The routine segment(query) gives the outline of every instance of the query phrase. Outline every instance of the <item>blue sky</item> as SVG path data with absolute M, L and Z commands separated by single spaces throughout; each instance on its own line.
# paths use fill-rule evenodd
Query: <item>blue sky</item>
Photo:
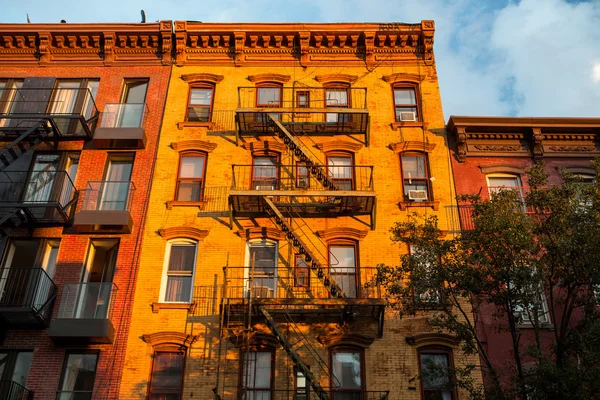
M 58 22 L 62 19 L 72 22 L 140 22 L 140 9 L 145 10 L 148 21 L 163 19 L 220 22 L 415 22 L 432 18 L 436 23 L 435 53 L 446 119 L 451 115 L 587 116 L 600 116 L 600 0 L 300 0 L 106 0 L 95 2 L 68 0 L 34 0 L 22 1 L 0 0 L 0 22 L 25 22 L 27 12 L 32 22 Z M 1 7 L 6 2 L 10 7 Z

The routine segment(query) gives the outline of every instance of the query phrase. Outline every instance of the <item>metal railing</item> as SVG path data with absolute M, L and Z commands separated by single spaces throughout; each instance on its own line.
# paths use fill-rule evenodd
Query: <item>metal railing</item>
M 54 131 L 58 136 L 91 136 L 94 129 L 98 115 L 98 111 L 91 92 L 88 88 L 13 88 L 2 90 L 4 101 L 0 101 L 0 131 L 26 129 L 35 125 L 42 119 L 52 119 L 51 125 Z
M 284 108 L 315 108 L 338 107 L 354 109 L 367 109 L 367 88 L 335 88 L 313 87 L 292 87 L 270 88 L 268 89 L 280 89 L 269 93 L 263 98 L 258 94 L 261 87 L 238 87 L 238 108 L 261 108 L 265 107 Z
M 114 306 L 114 298 L 118 289 L 114 283 L 110 282 L 105 283 L 89 282 L 79 282 L 77 283 L 66 283 L 63 288 L 58 313 L 56 319 L 110 319 Z
M 56 400 L 92 400 L 93 396 L 93 391 L 89 390 L 90 391 L 57 391 L 57 393 Z
M 229 201 L 228 197 L 230 188 L 227 186 L 219 186 L 215 187 L 202 187 L 200 193 L 200 204 L 198 204 L 199 210 L 204 213 L 217 212 L 224 212 L 228 211 L 229 207 L 228 208 Z
M 148 112 L 148 106 L 144 103 L 110 103 L 104 105 L 104 110 L 101 115 L 100 128 L 144 128 L 146 116 Z
M 6 309 L 29 308 L 34 314 L 40 314 L 45 317 L 49 317 L 49 305 L 54 297 L 57 287 L 45 270 L 41 268 L 7 268 L 0 271 L 0 309 Z
M 12 381 L 0 381 L 0 398 L 3 400 L 33 400 L 34 396 L 34 392 L 28 389 L 16 382 Z
M 320 191 L 329 190 L 321 184 L 312 170 L 301 164 L 297 165 L 276 165 L 272 166 L 258 165 L 232 165 L 232 171 L 233 181 L 231 190 L 303 190 Z M 318 172 L 327 174 L 329 178 L 339 190 L 362 191 L 373 191 L 373 166 L 348 165 L 350 166 L 330 166 L 319 168 Z
M 274 390 L 249 389 L 239 388 L 240 398 L 247 400 L 261 400 L 265 399 L 274 400 L 319 400 L 321 399 L 314 390 L 310 389 L 282 390 L 272 389 Z M 328 398 L 332 400 L 387 400 L 389 396 L 389 391 L 348 390 L 342 389 L 327 389 L 324 391 L 328 394 Z
M 226 278 L 226 285 L 223 292 L 224 298 L 238 299 L 250 297 L 254 298 L 285 299 L 322 299 L 331 298 L 330 293 L 315 274 L 307 268 L 281 267 L 254 267 L 254 272 L 250 266 L 224 267 Z M 349 298 L 366 298 L 377 299 L 381 298 L 381 289 L 379 285 L 372 282 L 377 272 L 376 267 L 359 267 L 355 270 L 351 270 L 347 267 L 329 266 L 329 274 L 342 289 Z
M 101 210 L 105 211 L 124 210 L 130 211 L 133 200 L 133 196 L 135 189 L 133 182 L 129 181 L 89 181 L 86 188 L 83 192 L 83 198 L 80 210 Z

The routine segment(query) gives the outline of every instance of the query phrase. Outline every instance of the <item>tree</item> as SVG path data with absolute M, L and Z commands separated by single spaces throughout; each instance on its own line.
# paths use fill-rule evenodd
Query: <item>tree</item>
M 426 312 L 430 327 L 454 335 L 460 340 L 462 352 L 479 355 L 485 382 L 485 394 L 487 399 L 600 399 L 600 315 L 594 289 L 600 286 L 600 162 L 593 162 L 598 173 L 594 184 L 584 184 L 578 177 L 564 173 L 563 185 L 549 186 L 542 162 L 527 171 L 530 190 L 524 195 L 516 190 L 502 190 L 485 200 L 478 195 L 461 196 L 459 201 L 469 203 L 474 229 L 448 238 L 440 231 L 436 216 L 422 218 L 415 214 L 406 222 L 396 223 L 391 230 L 393 242 L 412 247 L 412 253 L 403 256 L 401 265 L 396 267 L 379 265 L 376 280 L 386 288 L 388 304 L 399 312 L 400 316 Z M 482 318 L 492 325 L 496 333 L 502 333 L 510 338 L 511 369 L 507 370 L 492 356 L 481 336 Z M 478 390 L 473 384 L 472 367 L 455 371 L 457 385 L 467 388 L 477 398 Z

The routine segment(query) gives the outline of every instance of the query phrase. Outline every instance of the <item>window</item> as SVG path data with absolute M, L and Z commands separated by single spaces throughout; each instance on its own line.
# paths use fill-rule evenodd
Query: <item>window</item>
M 363 363 L 363 353 L 362 349 L 341 348 L 336 348 L 331 351 L 331 385 L 335 393 L 333 397 L 336 400 L 347 400 L 362 399 L 361 395 L 364 390 Z
M 257 96 L 256 103 L 257 107 L 281 107 L 281 95 L 282 90 L 281 86 L 275 85 L 269 86 L 261 86 L 257 88 Z
M 57 396 L 57 400 L 69 400 L 75 398 L 78 400 L 91 400 L 92 398 L 98 358 L 98 353 L 85 352 L 79 353 L 67 353 L 63 366 L 61 379 Z
M 201 87 L 191 87 L 189 94 L 187 113 L 186 121 L 195 122 L 210 122 L 211 118 L 214 94 L 214 87 L 203 86 Z
M 534 293 L 534 303 L 528 304 L 514 304 L 514 317 L 519 320 L 520 323 L 525 324 L 533 324 L 532 318 L 537 310 L 538 322 L 541 324 L 547 324 L 550 322 L 549 317 L 549 313 L 547 300 L 541 284 L 536 293 Z M 516 289 L 515 285 L 510 284 L 512 290 Z
M 151 400 L 177 400 L 181 399 L 182 393 L 184 364 L 185 358 L 185 354 L 180 351 L 157 351 L 154 353 L 148 399 Z
M 277 157 L 269 156 L 253 157 L 252 184 L 252 190 L 277 190 L 278 186 L 278 161 Z
M 308 91 L 297 91 L 296 94 L 296 107 L 299 108 L 309 108 L 310 106 L 310 92 Z
M 310 269 L 308 265 L 305 260 L 305 256 L 296 253 L 295 258 L 295 270 L 294 268 L 295 276 L 294 285 L 298 287 L 310 287 Z
M 247 280 L 245 287 L 252 288 L 252 297 L 269 298 L 276 297 L 277 291 L 277 243 L 269 240 L 256 240 L 248 243 L 247 255 L 245 276 Z
M 7 350 L 2 350 L 0 353 L 0 398 L 5 399 L 9 399 L 26 398 L 24 391 L 26 384 L 33 355 L 33 351 Z
M 335 244 L 329 246 L 329 255 L 330 273 L 331 277 L 344 292 L 347 297 L 352 298 L 357 297 L 357 276 L 356 272 L 357 268 L 356 261 L 356 246 L 353 244 Z
M 182 154 L 180 158 L 179 175 L 176 191 L 176 197 L 177 201 L 192 202 L 199 202 L 203 200 L 205 174 L 207 158 L 205 154 L 197 153 Z
M 273 372 L 273 351 L 242 351 L 242 359 L 241 394 L 240 398 L 244 400 L 271 400 L 271 395 Z
M 517 200 L 520 204 L 523 211 L 526 212 L 525 198 L 523 189 L 520 177 L 518 175 L 495 173 L 497 174 L 492 174 L 486 175 L 488 186 L 488 193 L 490 197 L 502 190 L 507 190 L 511 189 L 516 191 Z
M 429 184 L 429 174 L 427 158 L 426 154 L 415 152 L 407 152 L 405 153 L 401 153 L 401 162 L 404 196 L 404 201 L 409 202 L 433 201 Z
M 23 84 L 23 80 L 18 80 L 10 79 L 8 80 L 0 80 L 0 116 L 4 114 L 9 114 L 15 111 L 20 99 L 22 98 L 22 94 L 19 91 Z M 10 118 L 5 119 L 0 119 L 0 128 L 8 126 L 10 122 Z M 14 120 L 13 124 L 17 122 Z
M 421 385 L 422 396 L 423 400 L 454 400 L 453 386 L 451 375 L 451 354 L 450 350 L 432 348 L 419 350 Z
M 309 383 L 301 370 L 295 367 L 294 384 L 294 400 L 309 400 L 309 394 L 310 396 L 309 387 Z
M 79 79 L 74 80 L 57 80 L 52 95 L 47 112 L 54 114 L 59 114 L 74 115 L 78 114 L 82 115 L 87 119 L 91 118 L 95 110 L 94 98 L 98 90 L 99 80 Z M 77 119 L 65 118 L 55 118 L 55 123 L 60 132 L 64 134 L 77 135 L 84 133 L 83 128 Z
M 97 206 L 99 210 L 128 210 L 130 201 L 132 196 L 131 189 L 131 181 L 134 158 L 134 154 L 128 153 L 113 153 L 108 156 L 104 180 L 99 188 L 100 196 Z
M 341 190 L 354 190 L 354 168 L 352 155 L 344 154 L 337 155 L 327 155 L 328 171 L 332 182 Z
M 415 284 L 415 301 L 420 305 L 426 308 L 430 307 L 434 307 L 439 305 L 441 301 L 441 292 L 436 288 L 427 287 L 423 285 L 418 282 L 414 282 Z M 409 245 L 409 255 L 419 255 L 419 248 L 413 245 Z M 425 274 L 428 274 L 431 268 L 431 263 L 427 262 Z M 424 277 L 425 282 L 428 277 Z
M 418 121 L 421 119 L 419 112 L 418 100 L 415 86 L 395 86 L 393 89 L 394 98 L 395 116 L 396 122 L 411 121 Z
M 349 108 L 349 93 L 348 88 L 344 87 L 333 87 L 325 89 L 325 108 Z M 343 114 L 339 113 L 326 113 L 326 122 L 331 122 L 335 123 L 340 122 L 350 122 L 350 115 L 346 113 Z
M 296 167 L 296 187 L 300 189 L 306 189 L 310 188 L 310 177 L 309 170 L 305 162 L 297 162 Z
M 197 242 L 183 239 L 178 239 L 169 242 L 166 249 L 164 270 L 161 299 L 165 302 L 186 303 L 191 302 L 193 283 L 197 252 Z

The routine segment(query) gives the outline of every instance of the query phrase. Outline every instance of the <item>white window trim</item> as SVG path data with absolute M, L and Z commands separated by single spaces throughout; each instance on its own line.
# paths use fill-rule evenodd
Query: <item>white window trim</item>
M 179 238 L 168 240 L 166 245 L 161 282 L 159 300 L 160 303 L 189 304 L 192 304 L 197 261 L 198 255 L 198 242 L 194 240 Z M 165 299 L 168 277 L 168 271 L 171 249 L 173 244 L 191 244 L 195 246 L 195 252 L 194 263 L 192 273 L 192 282 L 190 290 L 190 301 L 166 301 Z
M 489 187 L 493 186 L 490 183 L 490 179 L 488 178 L 516 178 L 518 184 L 517 186 L 522 188 L 523 184 L 521 178 L 519 174 L 509 173 L 490 173 L 492 174 L 487 174 L 486 177 L 487 186 Z

